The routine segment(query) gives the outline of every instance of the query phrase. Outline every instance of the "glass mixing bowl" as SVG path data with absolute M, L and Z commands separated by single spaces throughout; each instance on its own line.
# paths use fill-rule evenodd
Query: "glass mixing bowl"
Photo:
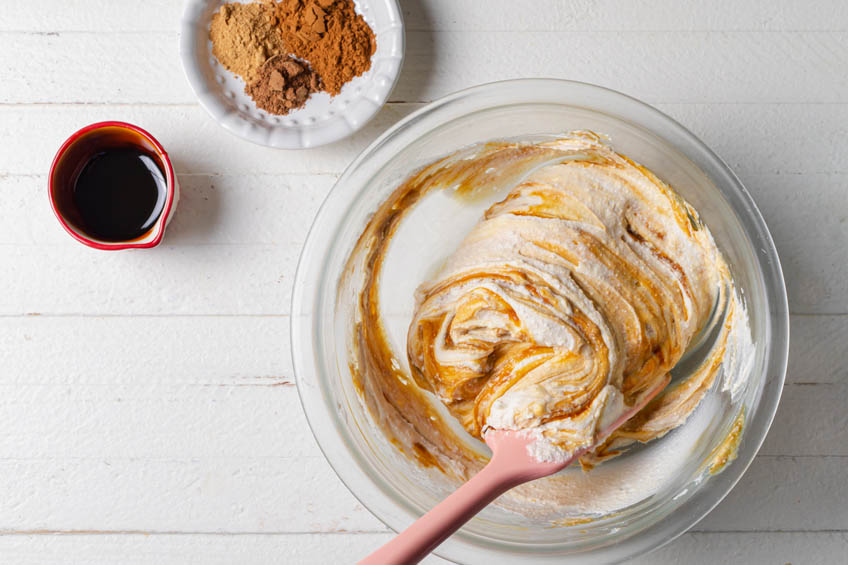
M 623 94 L 588 84 L 557 80 L 518 80 L 488 84 L 462 91 L 432 103 L 392 127 L 361 154 L 343 174 L 318 213 L 300 258 L 294 286 L 291 324 L 292 350 L 299 393 L 314 436 L 336 473 L 363 505 L 393 530 L 403 529 L 457 486 L 400 454 L 385 438 L 356 392 L 348 367 L 348 339 L 353 300 L 337 302 L 338 283 L 350 251 L 374 210 L 413 169 L 467 145 L 496 138 L 531 138 L 585 128 L 610 136 L 613 147 L 657 173 L 698 210 L 727 259 L 748 311 L 753 346 L 750 359 L 740 365 L 750 373 L 741 390 L 730 398 L 719 378 L 691 418 L 702 424 L 683 441 L 680 429 L 594 469 L 634 463 L 628 457 L 649 461 L 656 450 L 680 450 L 679 464 L 664 475 L 653 494 L 586 523 L 553 523 L 489 507 L 436 550 L 437 555 L 462 563 L 590 563 L 622 560 L 656 548 L 686 531 L 718 504 L 744 473 L 762 443 L 776 411 L 783 384 L 788 354 L 788 313 L 786 293 L 776 250 L 763 220 L 747 191 L 723 161 L 685 128 L 657 110 Z M 414 259 L 431 264 L 454 249 L 438 243 L 441 229 L 467 229 L 447 222 L 416 242 L 403 254 L 410 272 L 394 270 L 388 262 L 383 270 L 392 276 L 396 308 L 391 326 L 400 328 L 399 358 L 404 358 L 403 327 L 413 308 L 412 290 L 418 283 Z M 718 472 L 709 463 L 741 412 L 746 421 L 735 459 Z

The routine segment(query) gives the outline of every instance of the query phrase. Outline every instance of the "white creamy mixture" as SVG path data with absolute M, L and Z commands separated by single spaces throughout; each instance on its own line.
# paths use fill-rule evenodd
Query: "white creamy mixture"
M 348 278 L 362 277 L 350 367 L 364 401 L 387 435 L 405 453 L 462 480 L 486 463 L 428 402 L 432 392 L 468 433 L 480 439 L 489 428 L 523 430 L 536 439 L 530 451 L 541 460 L 562 460 L 596 446 L 580 458 L 585 470 L 613 457 L 634 442 L 648 442 L 681 425 L 694 412 L 726 362 L 743 362 L 734 352 L 751 341 L 744 309 L 736 295 L 727 266 L 695 210 L 648 170 L 612 150 L 591 132 L 574 132 L 553 141 L 533 144 L 489 143 L 458 152 L 417 171 L 377 210 L 348 262 L 360 270 Z M 511 186 L 504 200 L 494 203 L 431 279 L 420 286 L 406 342 L 411 375 L 402 368 L 386 338 L 378 299 L 382 265 L 390 243 L 407 213 L 435 190 L 470 192 Z M 586 513 L 593 495 L 596 513 L 639 500 L 643 490 L 598 468 L 580 479 L 571 472 L 515 489 L 501 504 L 514 509 L 529 504 L 550 508 L 559 505 Z M 669 372 L 710 323 L 722 324 L 708 358 L 684 379 L 670 384 Z M 673 453 L 647 462 L 635 457 L 626 463 L 646 480 L 659 481 L 686 458 Z M 610 425 L 658 387 L 663 392 L 607 438 Z M 594 495 L 575 488 L 586 481 L 599 487 Z

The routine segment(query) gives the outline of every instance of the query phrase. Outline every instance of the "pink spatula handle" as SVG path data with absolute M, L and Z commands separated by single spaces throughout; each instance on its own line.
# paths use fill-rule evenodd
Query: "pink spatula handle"
M 497 445 L 492 445 L 494 454 L 491 460 L 481 471 L 392 540 L 361 561 L 358 565 L 404 565 L 417 563 L 426 556 L 470 519 L 503 493 L 517 485 L 552 473 L 568 465 L 571 461 L 558 463 L 541 463 L 529 469 L 525 461 L 527 457 L 527 439 L 506 436 L 497 440 Z
M 392 540 L 361 561 L 359 565 L 405 565 L 419 562 L 472 517 L 503 493 L 517 485 L 556 473 L 585 453 L 588 449 L 581 449 L 572 454 L 569 460 L 557 462 L 544 462 L 536 460 L 527 449 L 532 439 L 519 431 L 490 429 L 483 438 L 492 450 L 493 456 L 487 465 L 475 476 Z M 668 384 L 671 376 L 667 376 L 608 427 L 597 439 L 597 444 L 644 407 Z

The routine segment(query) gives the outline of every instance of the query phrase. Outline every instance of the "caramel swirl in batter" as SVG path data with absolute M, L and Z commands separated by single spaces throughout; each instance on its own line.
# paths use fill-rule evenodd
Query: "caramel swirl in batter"
M 435 394 L 471 436 L 481 438 L 488 428 L 525 430 L 536 435 L 535 454 L 541 459 L 555 459 L 598 443 L 606 426 L 655 387 L 666 387 L 648 406 L 582 460 L 586 468 L 614 454 L 632 441 L 649 442 L 683 423 L 713 383 L 739 309 L 726 263 L 696 211 L 653 173 L 612 150 L 593 132 L 575 132 L 555 140 L 536 144 L 490 143 L 466 149 L 421 169 L 400 186 L 373 216 L 352 253 L 341 289 L 354 292 L 357 301 L 350 366 L 364 400 L 389 437 L 409 456 L 436 462 L 445 473 L 464 479 L 485 462 L 431 405 L 427 393 Z M 400 221 L 428 192 L 448 188 L 461 192 L 511 186 L 508 196 L 491 207 L 432 279 L 421 285 L 415 296 L 416 307 L 406 343 L 412 378 L 401 370 L 387 341 L 380 313 L 378 286 L 384 257 Z M 726 312 L 721 334 L 708 360 L 684 380 L 669 385 L 671 370 L 709 323 L 715 310 Z

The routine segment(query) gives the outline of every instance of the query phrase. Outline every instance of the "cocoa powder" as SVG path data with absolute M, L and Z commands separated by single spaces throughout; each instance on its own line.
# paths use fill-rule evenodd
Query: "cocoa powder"
M 253 99 L 258 107 L 272 114 L 283 115 L 294 109 L 302 107 L 312 93 L 321 89 L 321 80 L 308 66 L 298 61 L 292 56 L 277 56 L 270 58 L 259 70 L 257 80 L 244 88 Z
M 301 59 L 308 61 L 314 71 L 321 77 L 325 90 L 332 95 L 339 94 L 344 84 L 369 70 L 371 66 L 371 58 L 376 49 L 376 40 L 373 32 L 361 15 L 357 14 L 352 0 L 283 0 L 276 2 L 268 0 L 275 8 L 276 22 L 282 32 L 283 39 L 288 51 Z

